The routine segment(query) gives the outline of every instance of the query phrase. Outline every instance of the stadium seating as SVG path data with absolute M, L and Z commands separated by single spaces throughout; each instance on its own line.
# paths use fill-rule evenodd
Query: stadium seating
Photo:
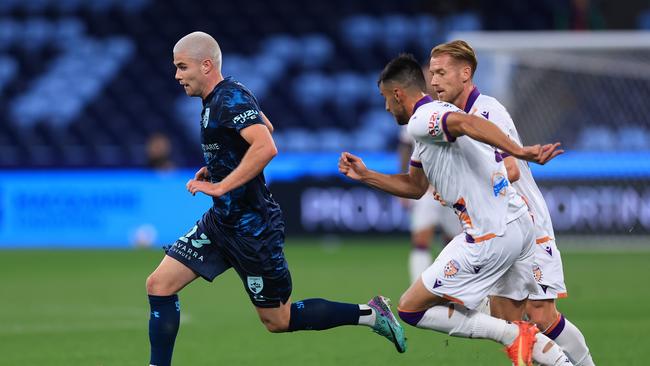
M 171 137 L 176 165 L 198 165 L 202 159 L 197 145 L 200 101 L 186 96 L 174 81 L 171 49 L 178 38 L 198 28 L 217 37 L 224 53 L 223 74 L 232 75 L 252 89 L 275 126 L 278 145 L 282 151 L 393 150 L 397 129 L 377 92 L 376 79 L 385 62 L 399 52 L 408 51 L 425 60 L 432 44 L 443 41 L 449 31 L 482 29 L 482 21 L 478 13 L 467 12 L 436 16 L 424 14 L 418 1 L 393 2 L 385 0 L 368 3 L 343 1 L 297 3 L 289 0 L 271 2 L 252 0 L 244 7 L 237 7 L 229 2 L 191 1 L 156 2 L 145 0 L 3 0 L 0 5 L 0 115 L 5 122 L 0 124 L 0 167 L 137 167 L 146 165 L 145 141 L 153 133 L 159 131 Z M 586 132 L 576 138 L 585 149 L 605 144 Z

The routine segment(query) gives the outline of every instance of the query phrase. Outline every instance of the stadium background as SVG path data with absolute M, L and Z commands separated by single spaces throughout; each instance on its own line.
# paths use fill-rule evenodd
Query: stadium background
M 250 86 L 277 130 L 274 134 L 280 153 L 265 171 L 272 190 L 283 207 L 288 227 L 287 251 L 295 282 L 294 297 L 322 296 L 360 303 L 379 291 L 396 299 L 407 285 L 408 214 L 396 199 L 344 180 L 337 174 L 336 159 L 343 149 L 361 155 L 372 169 L 396 173 L 399 166 L 395 152 L 398 131 L 376 88 L 376 78 L 384 63 L 401 51 L 411 52 L 425 64 L 432 45 L 461 36 L 478 50 L 479 66 L 475 80 L 480 90 L 501 99 L 512 114 L 526 143 L 560 140 L 568 152 L 546 166 L 533 168 L 553 216 L 559 245 L 563 250 L 570 297 L 559 305 L 583 329 L 598 364 L 645 364 L 650 352 L 643 344 L 643 329 L 650 326 L 647 285 L 650 238 L 650 5 L 647 1 L 472 1 L 252 1 L 245 2 L 122 0 L 3 0 L 0 4 L 0 322 L 1 365 L 144 365 L 147 355 L 145 278 L 162 256 L 158 248 L 183 234 L 211 203 L 207 197 L 190 197 L 183 185 L 202 163 L 198 140 L 200 101 L 186 96 L 174 80 L 171 49 L 180 36 L 199 29 L 216 37 L 224 53 L 223 72 Z M 411 350 L 402 357 L 363 330 L 343 329 L 328 333 L 272 336 L 263 332 L 234 275 L 230 273 L 215 284 L 194 284 L 182 296 L 185 315 L 176 354 L 178 364 L 352 364 L 505 364 L 505 359 L 490 342 L 468 342 L 408 328 Z

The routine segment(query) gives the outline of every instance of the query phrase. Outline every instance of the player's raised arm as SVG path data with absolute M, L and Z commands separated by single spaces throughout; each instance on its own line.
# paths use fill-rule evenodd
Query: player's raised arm
M 394 195 L 406 198 L 419 199 L 427 190 L 429 185 L 428 181 L 421 168 L 410 166 L 409 173 L 401 174 L 392 174 L 392 175 L 381 173 L 368 169 L 363 162 L 362 159 L 347 152 L 343 152 L 340 157 L 338 166 L 341 173 L 354 180 L 360 181 L 370 186 Z
M 266 166 L 277 154 L 277 149 L 268 129 L 266 125 L 260 124 L 255 124 L 241 130 L 240 134 L 250 145 L 238 166 L 227 176 L 222 181 L 217 183 L 203 182 L 192 179 L 187 184 L 187 188 L 190 193 L 202 192 L 210 196 L 217 197 L 221 196 L 243 185 L 261 173 Z
M 451 136 L 456 137 L 466 135 L 473 139 L 477 140 L 496 147 L 504 151 L 517 158 L 533 162 L 540 164 L 544 164 L 558 155 L 562 154 L 564 150 L 558 149 L 560 143 L 541 145 L 527 146 L 521 147 L 508 138 L 496 125 L 482 118 L 475 116 L 462 113 L 452 112 L 443 117 L 443 124 L 445 129 Z

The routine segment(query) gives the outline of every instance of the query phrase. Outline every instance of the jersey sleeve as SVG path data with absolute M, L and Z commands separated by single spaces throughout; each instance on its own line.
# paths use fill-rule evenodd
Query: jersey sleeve
M 426 108 L 419 108 L 409 123 L 409 134 L 415 138 L 415 140 L 425 143 L 451 143 L 457 139 L 449 133 L 447 126 L 447 119 L 451 113 L 456 112 L 465 113 L 457 108 L 447 103 L 434 102 L 426 104 Z
M 413 151 L 411 156 L 409 165 L 420 169 L 423 167 L 420 155 L 422 145 L 416 141 L 414 145 Z
M 238 132 L 245 128 L 255 124 L 264 124 L 259 106 L 256 99 L 251 94 L 244 90 L 240 89 L 232 89 L 224 98 L 222 103 L 223 112 L 220 117 L 220 124 L 227 127 L 233 128 Z

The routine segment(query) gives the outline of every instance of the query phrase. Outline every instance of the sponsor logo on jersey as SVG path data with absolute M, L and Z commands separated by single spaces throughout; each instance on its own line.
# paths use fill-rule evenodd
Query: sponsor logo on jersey
M 247 283 L 248 287 L 253 294 L 259 294 L 262 290 L 264 286 L 262 277 L 251 276 L 247 276 Z
M 546 285 L 539 284 L 539 285 L 542 289 L 545 294 L 547 293 L 548 286 Z
M 428 131 L 429 135 L 434 136 L 432 137 L 438 136 L 442 133 L 442 129 L 440 125 L 439 116 L 439 112 L 435 111 L 430 118 L 428 125 Z
M 551 256 L 552 256 L 552 249 L 550 245 L 549 244 L 545 244 L 544 246 L 544 250 Z
M 492 176 L 492 183 L 494 196 L 496 197 L 500 195 L 504 196 L 506 192 L 505 191 L 506 187 L 510 184 L 509 183 L 506 177 L 500 172 L 495 172 Z
M 213 144 L 201 144 L 202 150 L 205 151 L 213 151 L 218 150 L 220 149 L 220 145 L 216 143 L 211 143 Z
M 444 270 L 444 274 L 445 278 L 452 278 L 459 272 L 460 266 L 458 262 L 452 259 L 445 265 Z
M 533 268 L 533 274 L 536 281 L 539 282 L 542 280 L 543 276 L 543 274 L 540 267 L 538 265 L 534 265 Z
M 205 109 L 205 110 L 202 117 L 202 124 L 203 128 L 207 128 L 208 123 L 209 121 L 210 109 L 209 107 Z
M 250 120 L 257 118 L 258 114 L 260 113 L 256 110 L 251 109 L 244 112 L 238 115 L 233 118 L 233 123 L 235 124 L 239 123 L 242 124 L 247 120 L 252 119 Z

